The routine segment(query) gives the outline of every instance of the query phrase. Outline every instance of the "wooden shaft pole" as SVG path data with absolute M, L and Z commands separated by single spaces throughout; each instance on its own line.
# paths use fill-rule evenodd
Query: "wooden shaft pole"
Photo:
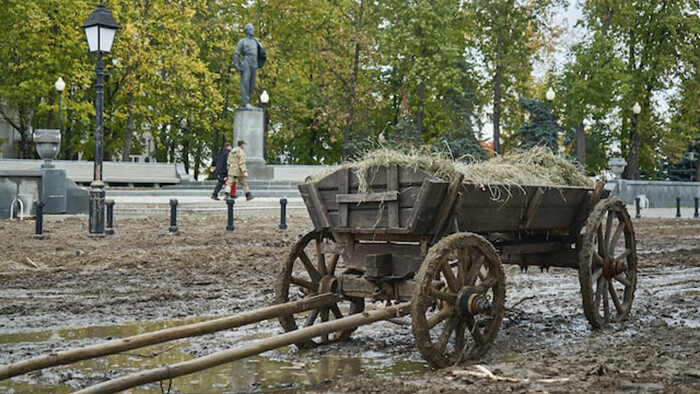
M 244 347 L 222 351 L 169 366 L 157 368 L 129 375 L 88 387 L 77 392 L 81 394 L 96 393 L 113 393 L 149 383 L 165 380 L 192 373 L 289 345 L 296 342 L 340 331 L 348 330 L 382 320 L 386 320 L 405 315 L 410 313 L 411 302 L 406 302 L 394 306 L 353 315 L 340 319 L 318 324 L 263 340 Z
M 0 366 L 0 381 L 14 376 L 49 367 L 73 363 L 79 361 L 117 353 L 182 338 L 199 336 L 219 331 L 238 327 L 281 316 L 319 308 L 328 307 L 339 301 L 338 295 L 328 293 L 303 300 L 276 305 L 209 321 L 180 326 L 111 341 L 101 344 L 58 352 L 25 360 L 12 364 Z

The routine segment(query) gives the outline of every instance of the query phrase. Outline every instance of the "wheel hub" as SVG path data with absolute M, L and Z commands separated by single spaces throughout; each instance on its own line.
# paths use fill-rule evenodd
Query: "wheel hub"
M 611 255 L 606 255 L 603 261 L 602 267 L 603 269 L 603 273 L 606 278 L 611 278 L 615 276 L 628 270 L 627 261 L 614 259 Z
M 460 292 L 457 297 L 457 301 L 458 309 L 463 317 L 472 316 L 484 313 L 490 313 L 492 309 L 492 305 L 486 296 L 480 293 L 473 288 L 467 288 Z
M 337 292 L 337 288 L 338 286 L 336 277 L 329 275 L 325 275 L 321 280 L 319 286 L 319 294 L 329 293 L 333 293 Z

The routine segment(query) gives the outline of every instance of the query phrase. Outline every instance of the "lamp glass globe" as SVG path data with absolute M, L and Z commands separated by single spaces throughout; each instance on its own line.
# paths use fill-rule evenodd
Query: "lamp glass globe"
M 555 99 L 556 95 L 555 91 L 550 87 L 546 93 L 546 99 L 550 101 L 552 101 Z
M 57 81 L 55 83 L 55 89 L 59 92 L 65 91 L 64 90 L 66 85 L 62 77 L 59 77 Z
M 635 103 L 632 108 L 633 113 L 637 115 L 641 113 L 641 107 L 638 102 L 635 102 Z

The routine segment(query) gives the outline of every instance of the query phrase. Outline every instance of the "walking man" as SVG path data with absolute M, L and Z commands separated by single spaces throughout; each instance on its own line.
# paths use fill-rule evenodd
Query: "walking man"
M 246 201 L 252 200 L 254 197 L 250 192 L 246 180 L 248 176 L 246 161 L 246 156 L 244 150 L 245 143 L 242 139 L 237 142 L 238 146 L 232 150 L 227 159 L 228 167 L 228 177 L 227 186 L 233 187 L 232 186 L 235 181 L 240 185 L 244 192 L 246 197 Z
M 227 176 L 227 161 L 230 150 L 231 151 L 232 147 L 231 143 L 226 142 L 224 146 L 219 152 L 213 161 L 211 165 L 211 169 L 212 173 L 216 174 L 218 178 L 218 181 L 216 186 L 211 197 L 214 200 L 219 200 L 218 195 L 222 188 L 224 184 L 225 180 Z

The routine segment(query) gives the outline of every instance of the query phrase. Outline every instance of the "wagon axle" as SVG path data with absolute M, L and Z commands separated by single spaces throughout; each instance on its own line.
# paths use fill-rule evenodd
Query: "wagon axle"
M 460 292 L 457 298 L 457 303 L 459 311 L 463 317 L 473 316 L 481 314 L 489 314 L 492 310 L 492 305 L 486 296 L 480 293 L 475 288 L 466 288 Z

